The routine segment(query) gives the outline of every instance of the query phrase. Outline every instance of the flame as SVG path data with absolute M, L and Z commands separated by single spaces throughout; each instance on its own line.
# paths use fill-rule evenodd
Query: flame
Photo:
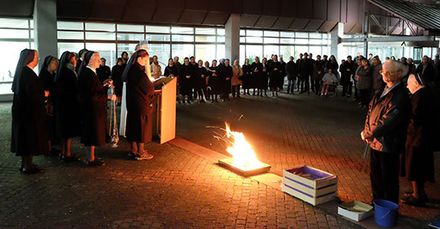
M 232 155 L 233 160 L 232 164 L 236 167 L 246 170 L 250 170 L 260 168 L 262 164 L 257 158 L 255 152 L 252 147 L 247 141 L 243 133 L 241 132 L 231 131 L 229 124 L 225 122 L 226 130 L 226 137 L 231 140 L 232 145 L 227 147 L 227 152 Z

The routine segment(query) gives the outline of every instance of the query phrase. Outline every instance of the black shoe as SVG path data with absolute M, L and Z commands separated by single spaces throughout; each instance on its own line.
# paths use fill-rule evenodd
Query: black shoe
M 22 168 L 20 172 L 25 175 L 38 174 L 36 173 L 44 172 L 42 171 L 44 170 L 39 167 L 33 164 L 31 167 L 32 168 L 26 169 L 27 168 Z
M 103 166 L 105 164 L 103 160 L 99 158 L 95 158 L 95 160 L 91 161 L 86 161 L 86 165 L 90 167 L 94 167 Z
M 423 206 L 425 205 L 425 201 L 424 201 L 420 198 L 415 198 L 415 197 L 411 195 L 412 196 L 410 196 L 406 198 L 401 198 L 401 201 L 405 204 L 413 206 Z
M 411 197 L 413 197 L 413 192 L 411 191 L 406 191 L 405 193 L 404 191 L 403 198 L 402 196 L 401 200 L 407 199 Z M 427 202 L 429 200 L 427 194 L 425 193 L 421 194 L 420 193 L 419 199 L 425 202 Z

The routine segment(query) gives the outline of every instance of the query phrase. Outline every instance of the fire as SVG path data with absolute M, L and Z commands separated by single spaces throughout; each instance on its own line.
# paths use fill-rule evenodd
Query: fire
M 234 131 L 231 131 L 230 126 L 225 122 L 226 130 L 226 134 L 227 138 L 231 140 L 232 145 L 227 147 L 227 152 L 232 155 L 232 165 L 240 168 L 246 170 L 251 170 L 261 168 L 262 164 L 257 158 L 255 152 L 252 147 L 247 141 L 243 133 Z

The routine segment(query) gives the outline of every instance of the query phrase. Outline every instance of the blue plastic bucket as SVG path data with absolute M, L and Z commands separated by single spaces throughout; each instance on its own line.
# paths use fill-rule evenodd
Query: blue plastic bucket
M 399 205 L 393 202 L 387 200 L 379 199 L 378 199 L 373 201 L 375 213 L 375 220 L 376 224 L 382 227 L 392 227 L 395 225 L 398 213 L 398 211 Z

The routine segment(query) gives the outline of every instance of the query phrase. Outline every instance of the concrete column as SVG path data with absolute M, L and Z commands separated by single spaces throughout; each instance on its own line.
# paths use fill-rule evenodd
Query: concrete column
M 340 60 L 339 57 L 342 57 L 341 54 L 342 53 L 341 37 L 343 35 L 344 31 L 344 24 L 339 22 L 331 32 L 331 42 L 330 53 L 334 55 L 338 61 Z
M 35 0 L 34 5 L 33 20 L 34 18 L 34 38 L 35 48 L 39 53 L 40 61 L 39 66 L 42 66 L 44 58 L 48 55 L 58 57 L 57 48 L 57 21 L 56 0 Z
M 238 14 L 231 14 L 225 26 L 225 56 L 231 60 L 231 65 L 235 59 L 239 59 L 240 53 L 240 15 Z

